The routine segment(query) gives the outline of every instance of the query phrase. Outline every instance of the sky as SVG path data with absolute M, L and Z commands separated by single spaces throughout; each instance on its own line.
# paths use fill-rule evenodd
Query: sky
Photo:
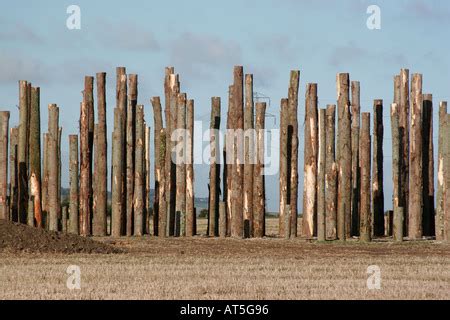
M 0 13 L 0 109 L 12 111 L 10 126 L 16 125 L 18 120 L 18 80 L 26 80 L 41 88 L 41 107 L 42 133 L 47 130 L 47 104 L 57 103 L 60 108 L 60 124 L 63 128 L 62 162 L 62 185 L 68 187 L 68 135 L 78 132 L 79 107 L 84 76 L 102 72 L 107 72 L 107 105 L 108 137 L 111 137 L 115 99 L 115 67 L 124 65 L 129 73 L 136 73 L 139 77 L 138 103 L 144 105 L 147 123 L 153 127 L 153 119 L 150 97 L 163 95 L 164 67 L 173 65 L 180 76 L 181 90 L 195 101 L 195 119 L 209 126 L 210 97 L 217 96 L 222 97 L 222 113 L 225 117 L 228 86 L 232 83 L 233 65 L 244 65 L 244 73 L 254 74 L 254 91 L 270 98 L 266 123 L 268 128 L 278 128 L 280 99 L 287 96 L 290 70 L 300 70 L 299 117 L 300 144 L 299 149 L 299 200 L 301 205 L 303 188 L 303 157 L 304 99 L 306 83 L 318 83 L 319 108 L 336 102 L 335 75 L 340 72 L 350 72 L 350 79 L 361 82 L 361 111 L 372 111 L 374 99 L 383 99 L 385 208 L 391 208 L 392 191 L 389 107 L 393 97 L 393 77 L 402 68 L 409 68 L 411 73 L 423 73 L 423 93 L 433 93 L 435 145 L 437 140 L 437 108 L 439 101 L 450 99 L 450 70 L 448 33 L 450 29 L 450 3 L 445 0 L 408 0 L 386 1 L 344 0 L 338 1 L 324 0 L 308 1 L 304 0 L 154 1 L 49 1 L 31 1 L 17 0 L 3 3 Z M 195 165 L 195 190 L 197 196 L 207 197 L 209 165 Z M 278 211 L 278 174 L 266 177 L 267 205 L 269 211 Z M 66 26 L 69 5 L 78 5 L 81 13 L 81 30 L 69 30 Z M 366 10 L 371 4 L 380 7 L 381 30 L 370 30 L 365 23 L 370 15 Z

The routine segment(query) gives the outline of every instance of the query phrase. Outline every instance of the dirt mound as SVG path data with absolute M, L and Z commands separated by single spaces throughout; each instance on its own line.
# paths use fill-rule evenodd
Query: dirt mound
M 95 241 L 91 239 L 75 235 L 56 232 L 30 227 L 26 225 L 0 220 L 0 251 L 23 252 L 28 252 L 33 253 L 37 252 L 48 253 L 64 253 L 68 254 L 75 253 L 102 253 L 106 254 L 123 252 L 121 250 L 106 244 Z

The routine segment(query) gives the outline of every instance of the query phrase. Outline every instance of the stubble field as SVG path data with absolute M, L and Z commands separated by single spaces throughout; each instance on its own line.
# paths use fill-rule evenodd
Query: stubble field
M 398 244 L 382 241 L 364 245 L 352 240 L 345 243 L 311 243 L 301 239 L 285 240 L 272 237 L 244 240 L 207 238 L 199 236 L 192 239 L 160 239 L 148 236 L 116 239 L 106 238 L 96 239 L 116 247 L 124 249 L 124 253 L 108 254 L 49 254 L 0 252 L 0 299 L 448 299 L 450 290 L 450 245 L 431 241 L 409 242 Z M 66 285 L 68 275 L 65 271 L 69 265 L 78 265 L 81 271 L 81 290 L 69 290 Z M 367 268 L 372 265 L 379 266 L 381 273 L 381 288 L 369 290 L 367 286 Z M 275 235 L 277 219 L 267 219 L 268 235 Z M 199 220 L 200 233 L 205 226 L 205 221 Z

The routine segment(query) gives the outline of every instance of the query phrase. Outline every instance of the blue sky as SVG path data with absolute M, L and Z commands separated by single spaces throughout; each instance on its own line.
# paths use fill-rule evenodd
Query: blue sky
M 290 70 L 297 69 L 301 71 L 299 99 L 299 130 L 303 133 L 304 99 L 306 83 L 318 82 L 319 107 L 336 102 L 335 76 L 339 72 L 350 72 L 350 78 L 361 82 L 362 111 L 371 111 L 373 99 L 384 98 L 385 142 L 385 189 L 386 207 L 391 208 L 391 157 L 389 107 L 393 94 L 393 76 L 403 67 L 424 74 L 424 93 L 434 93 L 434 116 L 437 121 L 437 106 L 440 100 L 450 100 L 450 70 L 448 34 L 450 30 L 450 4 L 444 0 L 352 1 L 256 0 L 234 1 L 31 1 L 17 0 L 4 3 L 0 12 L 0 109 L 13 111 L 10 125 L 16 125 L 18 117 L 18 80 L 28 80 L 41 87 L 42 131 L 47 129 L 47 104 L 56 103 L 61 107 L 60 122 L 63 127 L 63 185 L 68 185 L 68 134 L 78 132 L 79 105 L 84 76 L 103 71 L 107 72 L 107 92 L 109 136 L 112 125 L 115 96 L 115 66 L 127 66 L 127 72 L 139 74 L 139 103 L 144 104 L 148 125 L 154 125 L 149 98 L 163 93 L 164 66 L 172 65 L 180 75 L 181 87 L 195 102 L 197 120 L 209 121 L 210 96 L 222 96 L 222 110 L 225 115 L 228 85 L 232 82 L 232 66 L 243 65 L 245 73 L 254 73 L 255 90 L 270 97 L 271 104 L 268 112 L 278 117 L 280 99 L 286 97 Z M 67 30 L 66 25 L 66 8 L 73 3 L 81 8 L 81 30 Z M 369 30 L 366 26 L 367 6 L 377 4 L 381 10 L 381 30 Z M 276 210 L 278 206 L 278 176 L 267 177 L 268 210 Z M 207 196 L 208 165 L 198 165 L 196 169 L 196 191 L 199 196 Z M 300 138 L 300 159 L 299 168 L 303 168 L 303 134 Z M 268 127 L 276 127 L 279 121 L 267 118 Z M 301 202 L 302 182 L 298 194 Z M 301 171 L 299 182 L 304 181 Z

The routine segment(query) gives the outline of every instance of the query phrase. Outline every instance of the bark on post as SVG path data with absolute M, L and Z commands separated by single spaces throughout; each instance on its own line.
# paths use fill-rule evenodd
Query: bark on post
M 423 151 L 422 146 L 422 108 L 423 104 L 422 89 L 422 74 L 413 74 L 411 82 L 411 106 L 410 129 L 410 151 L 409 166 L 410 170 L 409 175 L 409 213 L 408 235 L 410 239 L 420 239 L 422 236 L 422 217 L 423 195 L 422 155 Z
M 372 208 L 373 234 L 376 236 L 384 236 L 384 200 L 383 177 L 383 137 L 384 133 L 383 122 L 383 101 L 378 99 L 374 101 L 373 119 L 374 123 L 373 132 L 373 154 L 372 177 Z
M 125 67 L 116 67 L 116 108 L 120 109 L 121 129 L 121 137 L 120 139 L 121 145 L 119 145 L 120 151 L 120 158 L 123 160 L 120 160 L 122 166 L 120 176 L 120 180 L 121 186 L 119 191 L 126 195 L 126 164 L 127 166 L 126 157 L 127 151 L 126 138 L 127 116 L 127 76 Z M 126 199 L 121 199 L 120 201 L 121 207 L 120 211 L 121 217 L 121 234 L 126 234 Z M 123 196 L 121 193 L 121 197 Z
M 304 148 L 304 175 L 303 212 L 302 224 L 303 234 L 307 239 L 312 239 L 316 231 L 315 220 L 317 216 L 317 168 L 318 146 L 318 130 L 317 126 L 318 120 L 318 112 L 317 105 L 318 101 L 317 92 L 317 84 L 308 84 L 306 90 L 305 115 Z
M 49 119 L 48 126 L 49 133 L 48 134 L 48 173 L 49 174 L 48 181 L 48 220 L 49 230 L 54 231 L 58 231 L 58 209 L 59 205 L 58 200 L 58 163 L 57 144 L 59 133 L 59 109 L 56 104 L 50 104 L 48 108 Z
M 393 230 L 392 232 L 394 241 L 403 241 L 403 221 L 404 207 L 401 206 L 400 198 L 401 198 L 400 192 L 401 174 L 401 161 L 400 157 L 402 153 L 401 139 L 399 123 L 399 109 L 397 103 L 393 103 L 391 106 L 391 125 L 392 147 L 392 167 L 393 189 Z
M 162 182 L 161 170 L 160 147 L 160 133 L 163 127 L 162 114 L 160 98 L 158 97 L 154 97 L 150 100 L 153 108 L 154 128 L 154 147 L 155 153 L 154 176 L 155 181 L 154 188 L 153 217 L 154 235 L 159 235 L 159 228 L 160 202 L 166 200 L 159 197 L 160 189 Z
M 95 172 L 97 201 L 96 202 L 96 210 L 94 218 L 94 235 L 101 236 L 105 236 L 107 232 L 107 177 L 108 173 L 107 164 L 107 138 L 106 109 L 106 91 L 105 87 L 106 77 L 106 73 L 102 72 L 103 73 L 97 73 L 96 77 L 97 81 L 97 103 L 98 121 L 97 144 L 97 148 L 95 151 L 98 163 L 98 167 L 96 167 Z
M 122 211 L 123 207 L 122 200 L 123 196 L 122 171 L 123 166 L 122 147 L 124 143 L 122 122 L 123 112 L 118 108 L 114 108 L 114 127 L 112 147 L 112 187 L 111 185 L 112 193 L 112 198 L 111 203 L 112 207 L 111 226 L 111 236 L 117 237 L 122 234 L 123 216 Z
M 63 233 L 67 233 L 68 231 L 68 208 L 67 206 L 63 206 L 62 209 L 62 223 L 61 221 L 62 227 L 62 231 Z
M 337 224 L 337 232 L 339 240 L 344 240 L 350 236 L 351 232 L 351 163 L 351 134 L 349 94 L 349 73 L 340 73 L 337 77 L 338 109 L 338 168 L 339 172 L 338 183 L 338 201 Z
M 194 204 L 195 200 L 194 193 L 194 152 L 193 154 L 194 146 L 194 100 L 191 99 L 187 101 L 186 120 L 187 138 L 187 146 L 186 150 L 187 154 L 186 175 L 186 236 L 190 237 L 195 235 L 195 209 Z
M 352 164 L 352 184 L 351 205 L 352 211 L 351 215 L 352 217 L 351 224 L 352 228 L 351 235 L 359 236 L 359 201 L 360 179 L 359 156 L 359 144 L 360 122 L 360 83 L 357 81 L 351 81 L 351 93 L 352 97 L 351 102 L 351 130 Z
M 93 175 L 92 180 L 92 188 L 93 192 L 92 201 L 92 212 L 91 210 L 92 218 L 91 217 L 92 224 L 92 234 L 95 235 L 95 231 L 97 223 L 98 225 L 97 218 L 97 201 L 98 197 L 97 186 L 98 179 L 97 179 L 96 175 Z M 93 150 L 95 150 L 94 157 L 93 171 L 95 172 L 98 167 L 99 156 L 97 151 L 98 149 L 98 124 L 94 124 L 94 143 Z
M 43 168 L 42 189 L 42 207 L 43 217 L 47 216 L 47 225 L 48 223 L 48 179 L 49 175 L 48 160 L 48 152 L 49 134 L 44 132 L 43 137 Z
M 450 143 L 444 143 L 444 150 L 443 154 L 444 162 L 444 180 L 445 178 L 444 187 L 444 206 L 445 210 L 444 217 L 444 237 L 443 237 L 445 241 L 450 242 L 450 182 Z M 443 135 L 445 137 L 450 137 L 450 115 L 446 113 L 444 123 L 445 123 Z
M 177 99 L 177 134 L 177 139 L 178 143 L 176 159 L 176 199 L 175 197 L 176 205 L 176 212 L 180 212 L 180 229 L 176 229 L 176 236 L 185 236 L 186 214 L 186 143 L 186 137 L 185 133 L 186 127 L 186 93 L 179 93 Z
M 280 165 L 279 173 L 280 171 L 279 182 L 279 197 L 280 201 L 279 212 L 279 236 L 282 237 L 287 233 L 285 221 L 286 211 L 286 206 L 288 203 L 288 160 L 288 99 L 281 99 L 280 112 Z
M 326 241 L 326 230 L 325 217 L 326 213 L 325 198 L 325 169 L 326 147 L 326 135 L 325 131 L 326 117 L 326 109 L 320 109 L 318 115 L 318 150 L 317 173 L 318 180 L 317 183 L 317 237 L 318 241 Z
M 422 109 L 423 120 L 422 137 L 423 141 L 422 145 L 423 149 L 422 171 L 423 179 L 423 213 L 422 220 L 423 236 L 433 236 L 435 233 L 434 191 L 434 157 L 433 153 L 434 149 L 433 142 L 433 109 L 432 94 L 423 94 L 423 111 Z
M 25 81 L 19 81 L 19 128 L 17 160 L 18 164 L 18 222 L 23 223 L 27 223 L 27 216 L 28 190 L 27 175 L 28 171 L 27 167 L 28 135 L 28 120 L 29 116 L 28 109 L 28 83 Z
M 224 146 L 224 155 L 225 163 L 223 176 L 224 184 L 224 199 L 226 202 L 226 212 L 227 236 L 231 236 L 232 206 L 232 186 L 233 164 L 234 159 L 233 158 L 232 141 L 227 142 L 227 139 L 225 139 Z M 233 97 L 233 85 L 230 85 L 228 92 L 228 103 L 227 122 L 226 126 L 227 134 L 229 133 L 228 129 L 232 129 L 232 112 L 234 100 Z
M 158 237 L 167 237 L 167 228 L 168 220 L 167 213 L 166 190 L 166 169 L 165 165 L 166 161 L 166 140 L 167 142 L 166 133 L 166 129 L 162 128 L 159 133 L 159 139 L 160 147 L 157 154 L 159 155 L 160 178 L 159 191 L 159 205 L 158 209 L 159 213 L 158 220 Z
M 325 171 L 325 192 L 326 214 L 325 220 L 326 230 L 326 239 L 331 240 L 335 240 L 337 236 L 336 228 L 337 226 L 337 177 L 338 171 L 335 156 L 335 123 L 336 105 L 328 105 L 326 112 L 326 134 L 325 132 L 326 140 Z
M 298 132 L 298 118 L 297 114 L 298 106 L 298 97 L 299 85 L 300 71 L 296 70 L 292 70 L 290 74 L 290 83 L 288 93 L 288 107 L 289 113 L 288 124 L 288 143 L 290 143 L 288 148 L 289 152 L 288 165 L 290 169 L 288 173 L 290 181 L 289 187 L 288 189 L 290 193 L 289 198 L 291 226 L 290 237 L 297 237 L 298 201 L 298 147 L 299 143 Z M 289 134 L 290 130 L 292 134 Z
M 142 236 L 144 233 L 144 178 L 143 174 L 144 168 L 143 169 L 144 159 L 144 113 L 142 104 L 137 106 L 136 114 L 135 137 L 136 135 L 135 144 L 135 154 L 134 177 L 134 194 L 133 192 L 134 200 L 134 235 L 138 236 Z
M 135 173 L 134 175 L 135 155 L 135 135 L 137 96 L 137 75 L 133 74 L 129 74 L 129 87 L 127 111 L 126 136 L 126 194 L 125 192 L 126 200 L 126 235 L 130 237 L 133 233 L 133 228 L 134 224 L 133 219 L 133 209 L 134 189 Z
M 10 210 L 9 215 L 9 220 L 16 222 L 18 221 L 17 212 L 17 190 L 18 180 L 17 160 L 18 128 L 13 126 L 10 131 L 10 155 L 9 159 L 10 163 L 10 173 L 9 198 L 10 196 L 9 203 Z
M 409 176 L 410 169 L 409 168 L 409 161 L 410 153 L 409 155 L 410 143 L 410 130 L 409 117 L 410 113 L 409 82 L 409 69 L 401 69 L 400 74 L 400 93 L 399 116 L 399 122 L 402 148 L 403 148 L 401 156 L 401 174 L 402 174 L 400 186 L 401 186 L 400 194 L 401 196 L 400 201 L 401 207 L 404 207 L 404 236 L 408 232 L 409 218 Z
M 266 103 L 262 102 L 257 102 L 256 105 L 255 140 L 256 148 L 255 152 L 256 158 L 256 163 L 254 167 L 253 192 L 253 207 L 254 211 L 253 218 L 254 226 L 253 224 L 254 237 L 263 238 L 265 234 L 265 210 L 264 175 L 264 157 L 265 121 Z
M 254 204 L 253 195 L 254 189 L 253 185 L 255 161 L 254 148 L 255 143 L 254 124 L 254 114 L 253 91 L 253 74 L 245 74 L 245 97 L 244 120 L 244 183 L 243 187 L 244 197 L 243 202 L 244 236 L 247 238 L 253 236 L 254 212 Z M 248 225 L 248 229 L 244 227 Z
M 57 149 L 57 171 L 58 169 L 57 176 L 57 190 L 58 204 L 57 209 L 58 219 L 61 219 L 61 169 L 62 165 L 61 156 L 61 147 L 62 131 L 62 127 L 58 128 Z
M 209 183 L 210 187 L 209 210 L 209 236 L 218 236 L 219 208 L 220 182 L 220 164 L 219 135 L 221 111 L 220 97 L 213 97 L 211 100 L 211 111 L 210 134 L 210 172 Z
M 370 190 L 370 184 L 371 152 L 370 122 L 370 113 L 363 112 L 362 115 L 360 150 L 361 182 L 361 193 L 360 195 L 361 203 L 360 236 L 360 241 L 366 242 L 371 241 L 372 234 L 371 227 L 371 211 L 370 209 L 371 205 L 370 199 L 371 195 Z
M 89 199 L 89 217 L 88 215 L 86 223 L 89 223 L 88 231 L 88 235 L 92 234 L 92 230 L 93 202 L 93 167 L 94 145 L 94 129 L 95 125 L 94 106 L 94 96 L 93 91 L 94 77 L 90 76 L 85 76 L 84 85 L 83 98 L 83 102 L 86 104 L 88 117 L 88 148 L 89 160 L 88 165 L 89 177 L 89 185 L 88 189 Z
M 145 184 L 144 193 L 144 206 L 145 208 L 144 213 L 145 233 L 150 235 L 150 214 L 151 210 L 150 205 L 150 171 L 151 173 L 150 166 L 151 165 L 150 158 L 150 151 L 151 127 L 147 126 L 144 120 L 145 137 L 144 160 L 144 180 Z
M 243 194 L 244 172 L 243 141 L 244 116 L 243 95 L 243 66 L 235 66 L 233 73 L 234 77 L 233 88 L 233 101 L 230 113 L 232 129 L 235 130 L 233 137 L 233 143 L 231 147 L 233 149 L 232 182 L 231 207 L 232 205 L 231 222 L 231 236 L 237 238 L 243 238 L 244 234 L 243 217 Z
M 9 220 L 8 182 L 8 145 L 9 127 L 10 111 L 0 111 L 0 220 Z
M 285 223 L 285 231 L 284 235 L 285 239 L 290 239 L 292 235 L 291 234 L 292 229 L 291 224 L 292 221 L 291 216 L 291 211 L 290 204 L 287 204 L 285 207 L 285 217 L 284 215 Z
M 79 196 L 78 173 L 79 166 L 78 153 L 78 135 L 69 135 L 69 164 L 70 194 L 69 213 L 70 215 L 68 232 L 74 234 L 79 234 Z
M 448 143 L 444 138 L 449 136 L 444 134 L 448 133 L 448 125 L 446 124 L 447 108 L 447 101 L 441 101 L 439 108 L 439 122 L 438 149 L 438 163 L 437 196 L 436 207 L 435 228 L 436 240 L 440 241 L 444 240 L 445 236 L 444 228 L 445 214 L 445 193 L 444 156 L 445 149 Z
M 225 238 L 226 236 L 226 202 L 222 201 L 220 202 L 219 203 L 219 235 L 221 238 Z
M 80 122 L 80 196 L 79 203 L 80 235 L 87 236 L 91 234 L 90 225 L 91 227 L 90 219 L 91 215 L 90 196 L 90 184 L 91 180 L 90 173 L 89 136 L 89 114 L 88 105 L 85 103 L 81 103 Z M 50 194 L 50 188 L 49 190 L 49 196 Z

